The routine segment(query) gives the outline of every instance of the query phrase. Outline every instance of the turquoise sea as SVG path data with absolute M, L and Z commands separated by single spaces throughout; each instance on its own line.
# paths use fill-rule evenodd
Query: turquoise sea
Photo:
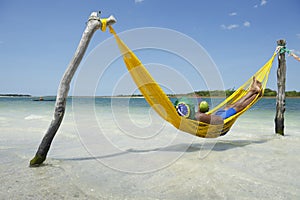
M 274 134 L 274 123 L 276 100 L 272 98 L 263 98 L 237 120 L 229 133 L 225 136 L 214 139 L 199 138 L 179 131 L 164 121 L 151 109 L 143 98 L 68 98 L 66 114 L 49 152 L 45 165 L 39 168 L 29 168 L 28 163 L 35 153 L 39 144 L 51 121 L 53 114 L 55 101 L 32 101 L 32 97 L 20 98 L 0 97 L 0 199 L 271 199 L 300 199 L 300 144 L 300 98 L 286 98 L 285 127 L 285 137 Z
M 67 101 L 67 106 L 66 117 L 80 117 L 79 115 L 85 115 L 89 118 L 93 117 L 100 118 L 107 116 L 107 120 L 109 120 L 109 116 L 114 115 L 114 118 L 118 116 L 126 118 L 133 117 L 131 121 L 141 120 L 140 119 L 145 117 L 145 121 L 141 121 L 141 123 L 149 124 L 149 118 L 151 110 L 144 98 L 102 98 L 104 97 L 88 98 L 84 97 L 80 98 L 73 98 L 69 97 Z M 37 98 L 23 97 L 2 97 L 0 100 L 0 107 L 1 111 L 0 118 L 1 119 L 0 123 L 1 132 L 6 132 L 1 129 L 6 128 L 8 132 L 15 131 L 12 127 L 21 128 L 13 124 L 19 123 L 38 122 L 38 121 L 50 123 L 52 117 L 55 104 L 55 101 L 32 101 Z M 273 126 L 276 108 L 276 98 L 264 98 L 259 101 L 242 116 L 237 120 L 241 123 L 245 123 L 248 121 L 253 121 L 253 125 L 246 126 L 250 130 L 256 126 L 260 126 L 265 124 L 271 128 Z M 287 136 L 293 133 L 289 131 L 290 127 L 294 131 L 295 126 L 300 120 L 300 98 L 287 98 L 286 100 L 285 123 Z M 222 99 L 212 99 L 213 103 L 216 104 L 222 101 Z M 203 99 L 207 101 L 211 104 L 211 99 Z M 173 97 L 172 102 L 176 101 Z M 29 127 L 34 129 L 36 127 Z

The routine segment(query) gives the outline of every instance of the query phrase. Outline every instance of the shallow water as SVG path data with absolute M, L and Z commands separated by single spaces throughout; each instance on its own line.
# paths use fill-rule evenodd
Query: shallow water
M 271 199 L 300 199 L 300 193 L 300 157 L 300 131 L 299 119 L 300 99 L 286 99 L 285 128 L 286 136 L 282 137 L 274 134 L 275 99 L 262 99 L 253 107 L 240 117 L 226 136 L 215 139 L 208 139 L 198 138 L 179 131 L 158 117 L 141 98 L 133 99 L 120 98 L 116 99 L 96 98 L 69 99 L 64 120 L 54 140 L 44 166 L 37 168 L 28 168 L 29 160 L 33 157 L 42 138 L 49 125 L 53 115 L 54 102 L 39 102 L 33 101 L 29 98 L 0 98 L 0 199 Z

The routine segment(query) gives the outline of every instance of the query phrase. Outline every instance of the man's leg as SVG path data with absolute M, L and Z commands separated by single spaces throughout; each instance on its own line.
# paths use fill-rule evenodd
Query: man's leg
M 253 77 L 253 81 L 247 94 L 239 100 L 233 104 L 227 106 L 225 109 L 226 110 L 230 108 L 233 108 L 238 112 L 242 110 L 250 104 L 256 97 L 258 93 L 261 93 L 261 88 L 262 86 L 260 82 L 255 79 L 257 78 Z

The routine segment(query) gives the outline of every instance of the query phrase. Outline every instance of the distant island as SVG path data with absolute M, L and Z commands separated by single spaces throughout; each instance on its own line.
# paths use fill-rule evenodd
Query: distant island
M 0 94 L 0 96 L 5 97 L 31 97 L 31 95 L 25 94 Z

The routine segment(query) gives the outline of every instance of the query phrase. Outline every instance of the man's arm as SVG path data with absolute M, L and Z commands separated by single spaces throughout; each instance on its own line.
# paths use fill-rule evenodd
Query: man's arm
M 203 113 L 199 112 L 198 111 L 195 115 L 196 120 L 202 122 L 213 125 L 217 125 L 222 124 L 224 123 L 223 119 L 219 116 L 214 115 L 210 115 Z
M 300 61 L 300 59 L 296 54 L 292 53 L 290 55 L 294 57 L 296 60 Z

